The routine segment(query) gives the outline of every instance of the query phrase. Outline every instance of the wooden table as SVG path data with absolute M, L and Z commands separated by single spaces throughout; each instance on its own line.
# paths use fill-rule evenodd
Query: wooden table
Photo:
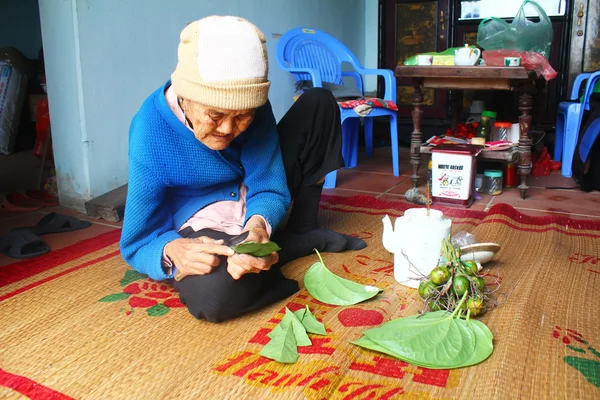
M 519 186 L 523 200 L 528 189 L 527 179 L 531 171 L 531 140 L 529 136 L 531 125 L 532 94 L 535 90 L 536 74 L 521 67 L 496 67 L 478 66 L 468 67 L 446 66 L 398 66 L 395 71 L 396 78 L 411 78 L 414 89 L 412 96 L 412 103 L 414 107 L 412 114 L 414 128 L 411 138 L 411 163 L 413 170 L 412 178 L 414 188 L 418 188 L 419 177 L 418 172 L 421 162 L 422 133 L 421 128 L 424 98 L 422 92 L 422 88 L 448 89 L 455 90 L 505 90 L 521 92 L 518 107 L 521 112 L 519 117 L 520 137 L 517 149 L 518 155 L 518 171 L 521 182 Z M 512 158 L 514 154 L 506 154 L 506 158 Z M 501 160 L 505 155 L 498 155 Z

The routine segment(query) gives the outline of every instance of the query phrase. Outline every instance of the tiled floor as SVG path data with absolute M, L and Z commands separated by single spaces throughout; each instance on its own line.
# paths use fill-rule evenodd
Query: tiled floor
M 574 180 L 562 176 L 557 171 L 548 177 L 529 177 L 528 184 L 530 188 L 527 193 L 527 199 L 522 200 L 518 188 L 506 189 L 498 196 L 481 195 L 481 199 L 476 201 L 471 209 L 478 210 L 488 210 L 493 204 L 504 203 L 509 204 L 524 213 L 532 216 L 551 215 L 564 215 L 579 219 L 600 218 L 600 192 L 585 193 L 579 190 Z M 412 188 L 410 156 L 408 148 L 400 148 L 400 177 L 392 176 L 391 157 L 391 148 L 379 148 L 374 150 L 374 157 L 367 158 L 363 155 L 359 156 L 358 168 L 339 171 L 336 188 L 324 190 L 324 194 L 344 196 L 350 196 L 358 194 L 368 194 L 387 201 L 405 201 L 403 196 L 407 189 Z M 420 187 L 424 190 L 427 164 L 429 158 L 424 156 L 420 171 L 421 178 Z
M 505 189 L 502 195 L 496 197 L 485 195 L 471 207 L 475 210 L 486 210 L 496 203 L 506 203 L 518 209 L 525 214 L 536 216 L 547 215 L 563 215 L 578 219 L 593 219 L 600 218 L 600 192 L 584 193 L 575 188 L 576 184 L 572 179 L 566 179 L 557 174 L 546 177 L 538 178 L 530 177 L 528 196 L 527 200 L 521 200 L 519 189 Z M 404 201 L 403 194 L 413 184 L 410 179 L 411 169 L 409 152 L 407 148 L 400 148 L 400 177 L 393 177 L 391 166 L 391 150 L 387 148 L 374 149 L 374 156 L 370 158 L 360 157 L 357 168 L 339 171 L 336 189 L 325 189 L 323 194 L 345 196 L 364 194 L 371 195 L 387 201 Z M 121 223 L 112 223 L 89 219 L 84 213 L 59 207 L 53 207 L 26 213 L 0 213 L 0 237 L 4 236 L 11 228 L 34 225 L 46 214 L 53 211 L 92 221 L 92 227 L 71 233 L 44 235 L 43 239 L 53 251 L 80 241 L 121 227 Z M 0 266 L 17 261 L 0 254 Z M 10 177 L 11 182 L 22 184 L 27 179 L 17 179 L 9 173 L 4 178 Z M 2 178 L 2 190 L 22 188 L 8 185 L 6 180 Z M 420 174 L 425 177 L 428 158 L 424 158 Z M 35 179 L 36 173 L 30 171 L 31 179 Z M 558 187 L 572 189 L 553 189 Z

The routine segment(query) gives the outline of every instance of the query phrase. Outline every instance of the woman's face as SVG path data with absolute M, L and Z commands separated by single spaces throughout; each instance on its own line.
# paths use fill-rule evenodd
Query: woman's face
M 206 146 L 213 150 L 222 150 L 228 147 L 232 141 L 249 127 L 254 118 L 256 109 L 238 110 L 228 110 L 208 107 L 185 99 L 183 99 L 180 104 L 185 111 L 185 115 L 191 124 L 195 137 Z

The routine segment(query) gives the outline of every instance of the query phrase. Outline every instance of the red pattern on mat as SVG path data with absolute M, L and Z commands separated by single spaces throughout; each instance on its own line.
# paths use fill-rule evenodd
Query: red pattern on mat
M 491 208 L 488 212 L 463 209 L 458 209 L 443 207 L 432 207 L 436 209 L 443 211 L 446 216 L 453 218 L 469 218 L 482 219 L 489 215 L 496 214 L 500 214 L 509 218 L 516 222 L 537 227 L 545 227 L 546 229 L 523 228 L 511 225 L 515 229 L 523 231 L 527 231 L 544 232 L 550 230 L 558 230 L 554 227 L 547 226 L 553 224 L 566 228 L 581 230 L 593 230 L 600 231 L 600 220 L 582 220 L 561 216 L 529 216 L 521 213 L 509 205 L 505 204 L 497 204 Z M 375 211 L 366 213 L 374 215 L 394 214 L 388 211 L 391 209 L 398 211 L 397 216 L 409 208 L 419 208 L 421 207 L 403 202 L 393 202 L 380 200 L 370 196 L 360 195 L 349 197 L 323 195 L 320 201 L 334 204 L 334 206 L 329 206 L 321 207 L 336 211 L 344 211 L 335 207 L 340 205 L 353 207 L 368 208 Z M 507 222 L 499 219 L 492 219 L 481 222 L 486 223 L 496 222 L 505 223 Z M 578 234 L 578 236 L 583 236 L 600 237 L 592 234 Z M 561 231 L 561 233 L 570 234 L 569 232 Z M 352 211 L 344 210 L 347 212 L 360 212 L 358 211 Z M 360 211 L 361 214 L 366 212 Z
M 53 280 L 70 273 L 83 268 L 96 264 L 100 262 L 116 256 L 120 254 L 120 251 L 116 251 L 100 257 L 89 261 L 66 270 L 51 276 L 45 278 L 20 288 L 14 291 L 0 296 L 0 302 L 29 290 L 36 287 Z
M 486 223 L 501 223 L 519 231 L 535 232 L 558 231 L 562 234 L 574 236 L 600 238 L 600 221 L 592 220 L 578 220 L 560 216 L 534 217 L 525 215 L 508 205 L 504 204 L 499 204 L 492 207 L 489 212 L 441 207 L 433 207 L 443 211 L 446 216 L 453 218 L 470 218 L 482 221 L 487 215 L 500 214 L 528 227 L 518 226 L 501 218 L 489 218 L 484 221 L 473 222 L 473 224 Z M 58 266 L 115 243 L 120 240 L 121 230 L 115 230 L 30 260 L 26 260 L 0 267 L 0 287 L 25 279 Z M 400 216 L 405 210 L 416 207 L 410 203 L 383 201 L 370 196 L 361 195 L 349 197 L 322 195 L 321 202 L 333 204 L 322 204 L 321 208 L 342 212 L 354 212 L 371 215 L 380 215 L 389 214 L 393 216 Z M 0 297 L 1 301 L 71 272 L 117 255 L 118 251 L 101 258 L 75 267 Z M 582 230 L 599 231 L 598 235 L 593 233 L 573 232 L 570 230 Z M 346 206 L 361 208 L 363 210 L 350 210 L 339 207 Z
M 35 258 L 21 261 L 0 267 L 0 287 L 2 287 L 27 278 L 74 260 L 85 255 L 120 241 L 121 231 L 122 230 L 118 229 L 79 242 L 70 246 L 46 254 Z
M 0 386 L 2 386 L 13 390 L 33 400 L 73 400 L 73 398 L 51 389 L 23 376 L 12 374 L 0 369 Z

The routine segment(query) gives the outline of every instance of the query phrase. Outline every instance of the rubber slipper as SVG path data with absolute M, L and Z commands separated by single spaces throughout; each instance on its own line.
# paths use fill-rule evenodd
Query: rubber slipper
M 59 205 L 58 198 L 53 196 L 45 190 L 28 190 L 24 193 L 27 197 L 34 200 L 43 202 L 45 206 L 55 206 Z
M 31 230 L 25 229 L 19 229 L 21 230 L 12 231 L 6 236 L 0 239 L 0 252 L 9 257 L 23 259 L 27 259 L 39 256 L 50 252 L 49 247 L 35 234 Z
M 22 230 L 23 229 L 32 231 L 35 235 L 41 235 L 55 233 L 62 233 L 76 231 L 91 226 L 91 222 L 79 219 L 71 216 L 67 216 L 55 213 L 50 213 L 43 217 L 34 227 L 18 228 L 13 229 L 12 231 Z
M 11 192 L 7 194 L 0 195 L 0 209 L 11 211 L 17 211 L 22 212 L 33 211 L 41 209 L 46 205 L 41 201 L 30 198 L 19 192 Z

